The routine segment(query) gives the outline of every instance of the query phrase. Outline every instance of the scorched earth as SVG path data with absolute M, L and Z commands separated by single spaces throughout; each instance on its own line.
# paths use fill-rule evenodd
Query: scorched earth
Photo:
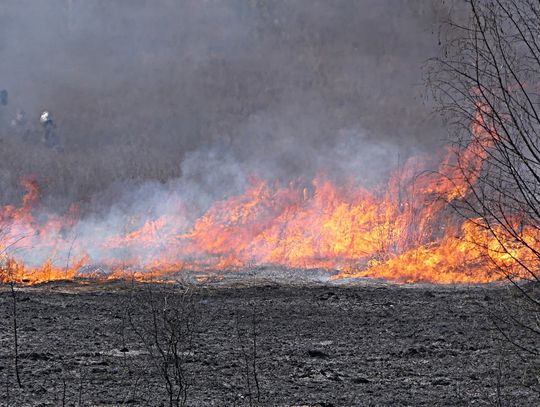
M 192 287 L 184 284 L 147 284 L 118 281 L 103 283 L 77 280 L 16 288 L 20 376 L 22 388 L 17 385 L 13 365 L 12 294 L 6 286 L 0 293 L 2 316 L 0 367 L 0 406 L 52 406 L 67 405 L 108 406 L 129 405 L 152 406 L 171 405 L 162 368 L 167 367 L 172 390 L 187 406 L 402 406 L 446 406 L 491 405 L 501 399 L 504 405 L 538 405 L 538 394 L 523 386 L 521 363 L 516 352 L 500 338 L 486 312 L 507 289 L 500 286 L 470 286 L 394 285 L 371 281 L 347 285 L 310 284 L 299 286 L 261 282 L 243 286 L 239 283 Z M 171 353 L 166 344 L 168 327 L 175 325 L 179 333 L 177 353 Z M 178 363 L 182 375 L 174 376 L 173 363 Z M 167 357 L 156 351 L 156 337 Z

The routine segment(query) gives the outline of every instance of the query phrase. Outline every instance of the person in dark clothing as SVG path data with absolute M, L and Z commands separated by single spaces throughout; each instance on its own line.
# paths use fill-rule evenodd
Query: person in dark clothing
M 7 114 L 3 111 L 6 109 L 2 109 L 3 106 L 7 106 L 8 102 L 8 94 L 7 90 L 3 89 L 1 90 L 0 91 L 0 142 L 1 140 L 2 142 L 5 131 L 6 125 L 6 120 L 4 116 Z
M 5 106 L 8 104 L 8 94 L 7 90 L 3 89 L 1 90 L 0 91 L 0 105 Z
M 57 136 L 55 130 L 56 126 L 53 120 L 52 114 L 48 111 L 43 111 L 40 116 L 40 122 L 43 128 L 43 137 L 42 141 L 45 146 L 52 149 L 58 149 L 60 148 Z

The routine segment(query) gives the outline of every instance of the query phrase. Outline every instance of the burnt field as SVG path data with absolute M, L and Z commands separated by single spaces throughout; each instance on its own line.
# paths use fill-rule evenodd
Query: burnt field
M 170 397 L 189 406 L 378 406 L 538 405 L 538 395 L 529 387 L 523 386 L 524 365 L 515 351 L 501 340 L 485 310 L 507 295 L 502 287 L 442 286 L 402 286 L 374 283 L 352 286 L 319 285 L 299 286 L 269 284 L 241 287 L 188 287 L 177 284 L 132 284 L 125 282 L 95 283 L 77 281 L 16 288 L 18 345 L 21 388 L 17 384 L 13 366 L 13 297 L 8 286 L 0 292 L 2 330 L 0 334 L 0 406 L 65 406 L 170 405 Z

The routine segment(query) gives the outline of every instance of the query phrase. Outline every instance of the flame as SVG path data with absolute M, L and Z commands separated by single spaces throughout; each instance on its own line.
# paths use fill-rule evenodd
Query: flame
M 321 174 L 310 183 L 296 181 L 285 185 L 252 178 L 248 189 L 242 194 L 217 202 L 191 224 L 183 214 L 184 208 L 179 202 L 180 214 L 125 220 L 126 231 L 112 235 L 106 230 L 98 230 L 100 241 L 79 240 L 74 234 L 81 222 L 75 205 L 64 215 L 39 212 L 40 191 L 36 180 L 28 178 L 20 182 L 26 191 L 20 207 L 8 205 L 0 208 L 0 282 L 13 281 L 31 283 L 76 278 L 86 266 L 101 265 L 108 273 L 89 272 L 85 274 L 106 278 L 166 278 L 169 274 L 186 269 L 223 271 L 267 265 L 289 268 L 319 268 L 337 270 L 336 278 L 362 277 L 379 278 L 402 282 L 426 281 L 436 283 L 484 283 L 501 279 L 500 269 L 514 270 L 517 276 L 525 266 L 534 268 L 538 259 L 531 255 L 531 251 L 514 242 L 516 237 L 497 227 L 489 232 L 480 219 L 461 220 L 450 208 L 451 203 L 466 197 L 481 175 L 483 163 L 493 142 L 495 132 L 483 121 L 487 111 L 479 105 L 472 129 L 473 139 L 464 150 L 448 149 L 436 171 L 427 172 L 428 163 L 414 158 L 392 173 L 386 186 L 372 191 L 350 182 L 338 184 Z M 523 227 L 521 236 L 531 248 L 540 249 L 538 228 Z

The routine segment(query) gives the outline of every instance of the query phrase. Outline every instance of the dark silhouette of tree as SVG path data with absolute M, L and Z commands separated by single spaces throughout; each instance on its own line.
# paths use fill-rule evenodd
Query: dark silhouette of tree
M 458 170 L 456 182 L 465 182 L 469 192 L 463 198 L 452 203 L 459 212 L 475 224 L 478 233 L 474 242 L 482 248 L 486 259 L 495 270 L 511 282 L 509 298 L 500 308 L 489 310 L 499 331 L 508 342 L 515 345 L 527 364 L 528 384 L 537 388 L 539 384 L 540 300 L 540 158 L 540 2 L 532 0 L 494 0 L 486 1 L 468 0 L 469 19 L 449 21 L 439 32 L 444 43 L 441 56 L 427 65 L 427 80 L 440 107 L 440 111 L 450 124 L 456 144 L 455 166 Z M 470 169 L 471 153 L 482 162 L 481 171 Z

